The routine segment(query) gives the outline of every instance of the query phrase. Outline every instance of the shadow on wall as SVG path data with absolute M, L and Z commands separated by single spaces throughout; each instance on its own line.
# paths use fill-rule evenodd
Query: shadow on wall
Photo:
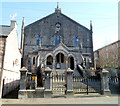
M 8 79 L 4 79 L 3 82 L 3 87 L 2 94 L 2 98 L 18 98 L 18 89 L 19 91 L 20 80 L 16 80 L 9 82 L 8 83 Z
M 16 99 L 18 99 L 18 95 L 19 87 L 17 87 L 17 88 L 10 92 L 4 96 L 1 98 L 3 98 Z

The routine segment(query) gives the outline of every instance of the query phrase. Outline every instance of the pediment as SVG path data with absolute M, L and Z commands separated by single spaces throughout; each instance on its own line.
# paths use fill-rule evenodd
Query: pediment
M 54 48 L 53 53 L 55 53 L 61 51 L 62 52 L 69 53 L 70 50 L 69 49 L 65 44 L 61 43 L 56 47 Z

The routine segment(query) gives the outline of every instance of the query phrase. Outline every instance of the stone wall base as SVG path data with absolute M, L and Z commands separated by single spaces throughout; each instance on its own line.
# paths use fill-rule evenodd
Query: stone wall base
M 18 98 L 20 99 L 24 98 L 27 98 L 27 90 L 19 90 L 18 94 Z
M 72 98 L 74 96 L 73 91 L 74 90 L 67 90 L 66 94 L 67 92 L 67 96 L 65 97 L 69 98 Z
M 104 90 L 103 94 L 107 96 L 110 96 L 111 94 L 110 90 Z
M 52 90 L 46 89 L 44 93 L 44 97 L 47 98 L 51 98 L 52 96 Z
M 19 99 L 26 98 L 44 98 L 44 88 L 37 88 L 35 89 L 31 90 L 33 89 L 29 90 L 31 89 L 27 90 L 19 90 L 18 97 Z

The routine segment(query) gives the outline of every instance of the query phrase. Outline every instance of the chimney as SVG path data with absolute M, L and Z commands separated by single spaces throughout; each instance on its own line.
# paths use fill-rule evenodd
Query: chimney
M 16 28 L 17 26 L 17 22 L 13 20 L 11 20 L 11 25 L 9 25 L 13 28 Z

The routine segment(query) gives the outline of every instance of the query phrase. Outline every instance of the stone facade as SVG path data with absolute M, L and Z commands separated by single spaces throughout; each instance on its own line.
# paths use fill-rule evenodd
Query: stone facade
M 26 26 L 22 32 L 24 32 L 24 39 L 23 58 L 24 66 L 28 68 L 28 70 L 34 73 L 36 73 L 36 70 L 35 70 L 38 66 L 42 65 L 45 67 L 49 67 L 54 70 L 52 71 L 61 70 L 66 70 L 69 68 L 70 68 L 75 71 L 76 70 L 76 66 L 80 64 L 84 64 L 85 63 L 87 68 L 89 68 L 93 63 L 93 51 L 92 32 L 92 24 L 90 24 L 90 29 L 87 28 L 81 25 L 75 21 L 68 17 L 62 13 L 61 14 L 61 10 L 58 6 L 55 10 L 55 12 L 37 21 Z
M 16 87 L 18 86 L 20 77 L 20 72 L 19 72 L 21 64 L 21 54 L 18 47 L 18 43 L 17 32 L 16 28 L 17 26 L 16 21 L 11 21 L 11 25 L 10 26 L 2 25 L 0 27 L 0 98 L 5 95 Z
M 116 68 L 120 68 L 120 63 L 119 65 L 120 57 L 120 40 L 118 41 L 117 41 L 104 47 L 99 49 L 94 52 L 94 60 L 95 58 L 94 62 L 96 67 L 109 67 Z
M 2 77 L 3 71 L 2 71 L 4 59 L 4 52 L 5 48 L 6 36 L 5 37 L 1 37 L 0 35 L 0 85 L 2 85 Z M 2 92 L 2 86 L 0 86 L 0 92 Z

